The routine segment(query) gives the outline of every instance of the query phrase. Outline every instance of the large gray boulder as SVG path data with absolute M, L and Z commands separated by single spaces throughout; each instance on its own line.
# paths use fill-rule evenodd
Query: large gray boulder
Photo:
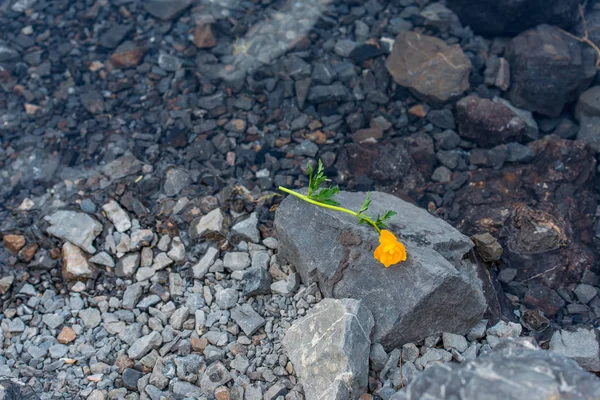
M 491 354 L 460 364 L 447 364 L 431 367 L 422 373 L 404 389 L 392 396 L 390 400 L 445 399 L 470 400 L 502 400 L 595 399 L 600 398 L 600 379 L 580 368 L 574 361 L 557 354 L 539 349 L 536 345 L 522 338 L 517 340 L 508 340 L 499 344 Z
M 324 299 L 305 316 L 294 323 L 287 331 L 283 341 L 287 353 L 304 387 L 306 399 L 311 400 L 325 399 L 330 400 L 340 400 L 357 399 L 365 392 L 368 382 L 368 372 L 370 348 L 370 336 L 374 323 L 372 314 L 360 301 L 352 299 Z
M 406 245 L 408 257 L 406 262 L 386 268 L 374 258 L 373 253 L 378 243 L 378 234 L 371 228 L 357 223 L 357 219 L 347 214 L 315 206 L 290 196 L 281 203 L 276 213 L 275 225 L 280 244 L 278 257 L 294 266 L 306 284 L 317 281 L 325 297 L 359 299 L 372 311 L 375 321 L 373 340 L 389 349 L 442 332 L 465 334 L 482 318 L 486 305 L 481 282 L 476 275 L 476 267 L 462 258 L 474 247 L 472 241 L 444 221 L 409 203 L 387 194 L 375 192 L 371 194 L 372 202 L 368 214 L 373 216 L 392 209 L 399 214 L 389 220 L 390 230 Z M 345 207 L 355 210 L 359 209 L 367 193 L 340 192 L 336 199 Z
M 556 331 L 553 335 L 549 344 L 550 351 L 575 360 L 581 367 L 588 371 L 595 372 L 600 372 L 600 344 L 598 340 L 600 333 L 597 329 L 586 329 L 580 328 L 575 331 L 571 332 L 564 330 Z

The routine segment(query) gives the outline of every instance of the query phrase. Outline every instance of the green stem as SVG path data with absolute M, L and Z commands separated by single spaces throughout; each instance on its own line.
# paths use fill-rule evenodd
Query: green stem
M 346 213 L 363 220 L 368 223 L 376 229 L 379 234 L 381 231 L 374 221 L 367 217 L 351 210 L 344 208 L 336 206 L 325 204 L 314 200 L 306 196 L 294 191 L 281 186 L 279 186 L 279 190 L 299 198 L 307 202 L 324 208 L 328 208 L 334 210 Z

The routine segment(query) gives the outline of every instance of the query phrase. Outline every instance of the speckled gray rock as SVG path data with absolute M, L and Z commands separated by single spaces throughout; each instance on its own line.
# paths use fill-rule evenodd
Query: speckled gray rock
M 266 323 L 266 320 L 255 311 L 250 304 L 245 303 L 235 307 L 231 312 L 231 317 L 240 327 L 247 336 L 251 336 L 253 334 L 261 327 Z
M 555 332 L 550 342 L 549 347 L 550 351 L 575 360 L 580 366 L 588 371 L 596 372 L 600 372 L 600 348 L 598 338 L 600 332 L 596 329 L 585 329 L 581 328 L 574 332 L 563 330 Z
M 408 259 L 404 263 L 385 268 L 373 256 L 373 251 L 378 244 L 378 233 L 366 226 L 357 224 L 355 218 L 343 213 L 316 207 L 290 196 L 282 202 L 276 212 L 275 225 L 280 245 L 278 258 L 295 266 L 306 285 L 316 281 L 326 297 L 360 299 L 370 309 L 376 322 L 372 339 L 389 349 L 411 342 L 416 342 L 430 335 L 445 332 L 465 334 L 482 318 L 486 303 L 475 266 L 461 259 L 474 247 L 472 241 L 444 221 L 413 205 L 388 194 L 373 191 L 369 215 L 383 214 L 388 209 L 399 213 L 388 221 L 390 228 L 407 247 Z M 359 209 L 366 194 L 342 192 L 336 197 L 346 208 Z
M 140 359 L 153 349 L 159 347 L 162 343 L 162 338 L 159 332 L 154 331 L 149 334 L 138 339 L 134 342 L 128 350 L 128 355 L 130 359 L 136 360 Z
M 303 385 L 307 400 L 320 399 L 357 399 L 365 391 L 368 381 L 368 367 L 371 341 L 370 336 L 374 323 L 372 314 L 360 301 L 352 299 L 324 299 L 309 312 L 307 316 L 296 321 L 287 331 L 283 341 L 287 353 Z
M 252 213 L 249 217 L 237 223 L 231 228 L 231 232 L 233 236 L 239 240 L 249 241 L 253 243 L 258 243 L 260 240 L 260 233 L 257 227 L 258 219 L 256 213 Z
M 0 379 L 0 400 L 39 400 L 39 398 L 36 394 L 34 389 L 30 386 L 23 383 L 17 379 L 12 377 L 2 376 Z
M 219 252 L 215 247 L 209 247 L 206 252 L 201 258 L 198 263 L 197 263 L 191 268 L 195 279 L 201 279 L 208 273 L 209 269 L 213 264 Z
M 102 230 L 102 226 L 98 221 L 86 214 L 79 212 L 61 210 L 56 212 L 51 215 L 43 218 L 52 225 L 47 228 L 47 232 L 52 235 L 70 242 L 76 245 L 85 251 L 92 254 L 96 252 L 96 248 L 92 245 L 94 240 Z
M 128 215 L 121 207 L 116 201 L 112 200 L 103 206 L 102 210 L 106 213 L 107 217 L 114 225 L 118 232 L 124 232 L 131 228 L 131 221 Z
M 443 399 L 476 400 L 480 399 L 493 400 L 501 400 L 596 399 L 600 398 L 600 379 L 584 371 L 572 360 L 551 352 L 541 350 L 535 345 L 522 339 L 502 342 L 493 353 L 459 364 L 449 364 L 434 366 L 421 373 L 406 388 L 392 396 L 391 400 Z

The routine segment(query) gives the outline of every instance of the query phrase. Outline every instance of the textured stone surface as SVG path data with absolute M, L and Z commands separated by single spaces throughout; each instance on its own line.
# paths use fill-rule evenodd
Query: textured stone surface
M 5 376 L 1 376 L 0 379 L 0 399 L 5 400 L 38 400 L 39 398 L 32 387 L 23 383 L 17 379 Z
M 600 348 L 598 338 L 599 333 L 597 329 L 583 329 L 581 328 L 574 332 L 570 332 L 565 330 L 561 330 L 554 333 L 550 342 L 549 347 L 550 351 L 575 360 L 581 367 L 588 371 L 596 372 L 600 372 Z
M 456 117 L 460 135 L 465 138 L 473 141 L 483 147 L 489 147 L 504 143 L 507 141 L 520 138 L 526 127 L 526 123 L 509 108 L 503 104 L 497 103 L 490 100 L 481 98 L 475 95 L 470 95 L 460 100 L 456 105 Z
M 444 102 L 459 96 L 469 88 L 469 75 L 471 71 L 471 63 L 458 45 L 449 46 L 440 39 L 407 31 L 400 33 L 396 39 L 392 52 L 387 60 L 386 65 L 391 75 L 397 83 L 410 89 L 423 99 L 435 102 Z
M 87 259 L 81 250 L 76 246 L 66 241 L 62 248 L 62 273 L 63 277 L 66 281 L 85 280 L 91 278 L 95 272 L 94 268 L 89 264 Z
M 595 55 L 576 40 L 566 35 L 557 28 L 546 25 L 541 25 L 536 28 L 524 32 L 513 39 L 507 48 L 505 56 L 511 66 L 511 86 L 508 93 L 508 97 L 515 106 L 519 107 L 545 115 L 555 117 L 559 115 L 566 103 L 576 100 L 581 92 L 590 84 L 596 72 L 594 67 Z
M 390 228 L 407 247 L 408 261 L 385 269 L 372 255 L 378 240 L 376 232 L 363 225 L 357 225 L 355 219 L 347 214 L 316 207 L 290 196 L 283 201 L 277 210 L 275 224 L 280 244 L 280 257 L 296 267 L 304 283 L 317 282 L 326 297 L 343 298 L 354 298 L 362 301 L 372 312 L 376 322 L 373 339 L 388 348 L 419 340 L 436 333 L 446 332 L 465 334 L 480 320 L 486 307 L 480 281 L 476 276 L 475 267 L 461 260 L 473 247 L 473 242 L 442 220 L 432 216 L 424 210 L 390 195 L 373 191 L 370 215 L 382 214 L 388 209 L 399 213 L 388 221 Z M 336 198 L 349 209 L 359 209 L 366 194 L 342 192 Z M 307 229 L 314 234 L 306 235 Z
M 84 213 L 62 210 L 56 212 L 51 215 L 43 218 L 52 225 L 47 228 L 47 232 L 52 235 L 70 242 L 78 246 L 88 253 L 93 253 L 97 252 L 93 244 L 94 239 L 98 236 L 102 229 L 102 225 L 93 218 Z
M 374 322 L 371 312 L 359 301 L 352 299 L 324 299 L 305 317 L 295 322 L 287 331 L 283 342 L 292 363 L 303 384 L 307 399 L 357 399 L 365 390 L 367 385 L 370 348 L 370 335 Z
M 154 17 L 166 21 L 171 20 L 176 18 L 182 14 L 193 2 L 192 0 L 150 0 L 144 3 L 144 9 L 150 14 Z
M 540 24 L 545 23 L 567 28 L 577 22 L 578 16 L 578 0 L 479 0 L 475 1 L 467 0 L 447 0 L 447 6 L 456 13 L 464 26 L 469 26 L 479 35 L 513 35 Z
M 461 364 L 433 366 L 421 374 L 404 389 L 392 396 L 390 400 L 445 399 L 477 400 L 478 399 L 502 400 L 595 399 L 600 398 L 600 379 L 582 370 L 575 362 L 557 354 L 539 349 L 532 343 L 521 340 L 500 343 L 493 353 Z

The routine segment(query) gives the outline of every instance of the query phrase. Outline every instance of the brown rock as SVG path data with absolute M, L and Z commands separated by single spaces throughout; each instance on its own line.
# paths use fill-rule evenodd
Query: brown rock
M 110 59 L 113 65 L 119 68 L 131 68 L 137 66 L 140 62 L 142 58 L 145 54 L 147 50 L 144 46 L 138 45 L 130 41 L 126 41 L 118 47 L 112 55 Z
M 211 24 L 202 24 L 195 27 L 193 41 L 196 47 L 201 48 L 209 48 L 213 47 L 217 45 L 217 39 Z
M 70 329 L 72 328 L 64 326 L 61 331 L 57 337 L 57 341 L 62 344 L 67 344 L 75 340 L 77 336 L 73 329 Z
M 475 244 L 477 252 L 481 256 L 484 261 L 489 262 L 498 261 L 502 254 L 502 247 L 496 238 L 486 232 L 472 236 L 472 239 Z
M 469 75 L 471 71 L 471 64 L 459 45 L 450 46 L 438 38 L 419 34 L 411 31 L 400 32 L 397 37 L 391 54 L 386 61 L 386 65 L 395 82 L 410 89 L 419 97 L 428 101 L 442 103 L 457 97 L 470 88 Z
M 370 127 L 372 128 L 361 129 L 357 131 L 351 135 L 354 142 L 361 143 L 376 143 L 379 138 L 380 140 L 383 136 L 383 130 L 378 127 Z
M 471 235 L 481 232 L 488 232 L 498 239 L 503 248 L 501 260 L 504 268 L 514 268 L 518 270 L 515 282 L 530 282 L 533 278 L 556 288 L 579 282 L 584 272 L 600 261 L 600 256 L 587 247 L 594 236 L 595 220 L 589 216 L 594 215 L 596 207 L 593 182 L 596 161 L 593 150 L 584 143 L 549 136 L 529 144 L 536 157 L 529 163 L 506 166 L 500 171 L 483 169 L 470 172 L 469 184 L 456 191 L 455 204 L 464 205 L 456 214 L 457 228 L 466 234 Z
M 557 314 L 565 305 L 565 301 L 553 290 L 546 286 L 540 285 L 532 285 L 527 291 L 523 301 L 525 304 L 538 309 L 544 313 L 547 317 L 551 317 Z
M 62 248 L 62 274 L 65 281 L 85 280 L 91 278 L 94 274 L 94 268 L 89 264 L 87 259 L 83 252 L 76 246 L 66 241 Z
M 24 236 L 20 235 L 15 235 L 12 234 L 8 235 L 4 235 L 3 239 L 5 246 L 12 254 L 17 255 L 20 250 L 25 246 L 26 241 Z
M 214 394 L 217 400 L 230 400 L 230 395 L 228 387 L 222 386 L 216 389 Z
M 205 338 L 193 338 L 190 340 L 191 346 L 193 351 L 202 353 L 207 346 L 209 341 Z
M 523 120 L 504 104 L 494 102 L 474 95 L 470 95 L 460 100 L 456 105 L 456 117 L 460 135 L 465 138 L 473 141 L 483 147 L 491 147 L 521 136 L 527 126 Z
M 123 354 L 119 356 L 118 356 L 116 360 L 115 359 L 115 364 L 118 368 L 118 372 L 121 373 L 126 369 L 129 368 L 133 368 L 134 366 L 134 361 L 130 359 L 127 355 Z
M 33 258 L 38 250 L 39 246 L 37 243 L 30 243 L 30 244 L 24 247 L 19 253 L 19 258 L 25 262 L 30 262 Z
M 428 111 L 428 107 L 425 105 L 421 104 L 417 104 L 417 105 L 412 106 L 408 111 L 409 114 L 420 118 L 425 118 L 427 115 Z

